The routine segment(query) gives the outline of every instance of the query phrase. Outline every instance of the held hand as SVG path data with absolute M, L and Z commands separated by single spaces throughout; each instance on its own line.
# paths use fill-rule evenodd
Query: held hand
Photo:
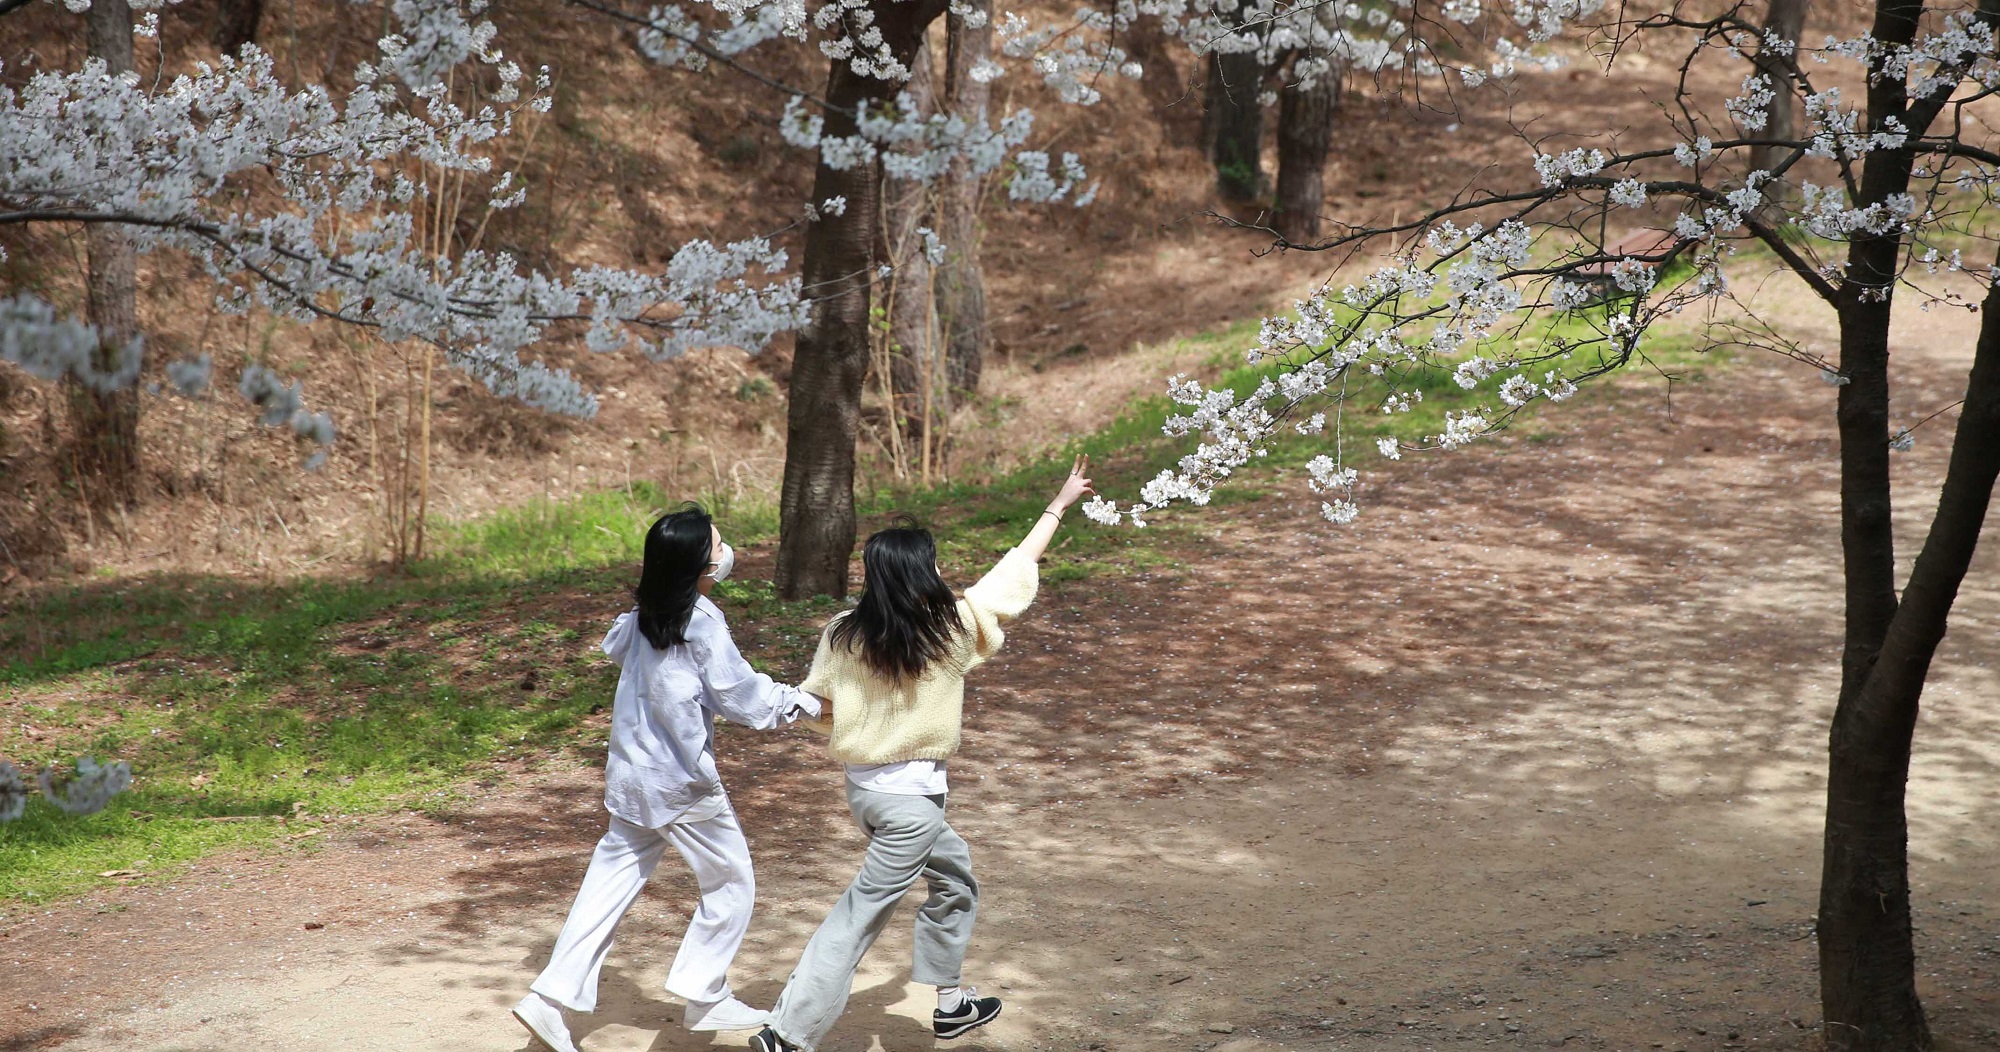
M 1086 495 L 1096 495 L 1089 476 L 1090 466 L 1087 454 L 1079 454 L 1075 459 L 1070 473 L 1050 508 L 1059 512 L 1065 510 Z

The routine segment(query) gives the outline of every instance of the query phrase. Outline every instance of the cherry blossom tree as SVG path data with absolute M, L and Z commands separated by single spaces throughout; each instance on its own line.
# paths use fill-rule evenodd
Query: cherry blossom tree
M 101 481 L 100 495 L 116 503 L 131 497 L 138 472 L 138 391 L 134 388 L 113 389 L 70 382 L 66 398 L 80 473 L 94 475 Z M 103 336 L 95 353 L 100 367 L 138 336 L 136 297 L 136 248 L 126 231 L 117 224 L 87 223 L 87 314 Z M 88 55 L 104 64 L 107 74 L 119 77 L 134 71 L 133 13 L 125 0 L 102 0 L 85 14 Z
M 984 180 L 974 173 L 967 158 L 955 157 L 938 194 L 939 234 L 946 249 L 935 273 L 938 326 L 945 344 L 947 385 L 954 397 L 978 390 L 992 340 L 980 248 L 982 236 L 978 213 Z M 941 98 L 947 111 L 978 123 L 986 123 L 990 104 L 993 43 L 992 0 L 968 0 L 947 13 L 947 42 Z
M 808 13 L 803 2 L 736 0 L 714 4 L 713 15 L 668 5 L 637 14 L 605 0 L 571 1 L 634 27 L 641 50 L 661 64 L 701 70 L 722 66 L 789 97 L 783 126 L 788 143 L 816 154 L 802 266 L 806 318 L 796 337 L 788 412 L 787 456 L 780 502 L 781 539 L 776 576 L 780 596 L 845 595 L 856 530 L 854 503 L 855 449 L 876 314 L 900 275 L 904 304 L 930 303 L 931 269 L 952 261 L 952 306 L 961 334 L 960 377 L 968 377 L 984 332 L 984 315 L 967 323 L 972 303 L 983 305 L 983 282 L 965 276 L 977 243 L 965 243 L 955 258 L 938 229 L 976 238 L 970 194 L 985 177 L 1004 175 L 1010 201 L 1086 206 L 1095 193 L 1080 158 L 1025 149 L 1035 121 L 1031 110 L 991 115 L 984 86 L 1003 71 L 987 57 L 986 33 L 998 28 L 1003 56 L 1028 61 L 1065 101 L 1088 105 L 1099 96 L 1085 74 L 1126 67 L 1124 51 L 1087 26 L 1033 27 L 1019 19 L 997 28 L 988 23 L 990 7 L 944 0 L 836 0 Z M 826 57 L 828 72 L 823 90 L 788 85 L 749 68 L 741 56 L 776 38 L 813 41 Z M 949 84 L 942 94 L 910 81 L 927 56 L 931 24 L 956 18 L 960 51 L 947 57 Z M 925 199 L 953 202 L 951 209 L 893 239 L 882 234 L 891 199 L 906 199 L 916 186 Z
M 1932 1043 L 1916 988 L 1904 794 L 1914 727 L 1927 672 L 1978 540 L 2000 464 L 2000 263 L 1965 257 L 2000 172 L 2000 145 L 1974 109 L 2000 88 L 1993 12 L 1983 5 L 1876 0 L 1868 33 L 1815 45 L 1777 35 L 1750 10 L 1701 11 L 1688 4 L 1649 15 L 1590 19 L 1554 4 L 1520 9 L 1541 40 L 1565 31 L 1613 56 L 1642 42 L 1685 48 L 1681 86 L 1652 145 L 1590 129 L 1560 129 L 1581 146 L 1547 150 L 1526 142 L 1535 177 L 1516 187 L 1465 193 L 1449 205 L 1392 227 L 1343 226 L 1295 250 L 1375 253 L 1386 262 L 1357 281 L 1326 284 L 1288 316 L 1268 318 L 1249 357 L 1274 369 L 1247 397 L 1176 377 L 1169 393 L 1183 409 L 1167 432 L 1202 438 L 1178 466 L 1155 477 L 1128 508 L 1097 501 L 1085 511 L 1104 523 L 1181 503 L 1200 504 L 1284 430 L 1336 433 L 1331 448 L 1306 466 L 1326 519 L 1360 528 L 1359 472 L 1338 435 L 1345 411 L 1404 412 L 1423 396 L 1418 377 L 1443 373 L 1484 400 L 1448 414 L 1442 431 L 1414 445 L 1381 440 L 1379 456 L 1461 448 L 1496 431 L 1529 406 L 1566 399 L 1582 383 L 1640 360 L 1650 327 L 1678 313 L 1731 312 L 1730 332 L 1795 358 L 1837 388 L 1845 626 L 1839 695 L 1829 737 L 1827 805 L 1818 928 L 1824 1037 L 1832 1050 L 1920 1050 Z M 1962 402 L 1913 417 L 1892 415 L 1889 322 L 1897 303 L 1969 307 L 1976 296 L 1984 319 Z M 1890 457 L 1953 407 L 1959 414 L 1940 502 L 1909 576 L 1897 579 L 1891 519 Z M 1838 313 L 1839 355 L 1826 361 L 1782 338 L 1733 297 L 1730 262 L 1746 254 L 1777 268 Z M 1687 86 L 1712 63 L 1737 66 L 1743 90 L 1715 113 Z M 1767 119 L 1781 93 L 1797 105 L 1797 124 L 1773 129 Z M 1865 88 L 1859 100 L 1828 81 L 1844 72 Z M 1348 391 L 1372 387 L 1381 397 L 1353 406 Z M 1522 326 L 1544 337 L 1522 350 Z M 1780 183 L 1796 186 L 1796 196 L 1772 197 Z
M 1323 179 L 1342 82 L 1350 73 L 1372 79 L 1381 94 L 1427 105 L 1426 90 L 1445 96 L 1442 107 L 1451 108 L 1452 80 L 1474 87 L 1488 78 L 1551 65 L 1554 57 L 1536 47 L 1540 4 L 1515 7 L 1513 19 L 1497 17 L 1476 0 L 1449 0 L 1436 4 L 1408 0 L 1374 6 L 1336 0 L 1203 0 L 1183 7 L 1163 6 L 1158 9 L 1171 30 L 1208 59 L 1204 145 L 1215 168 L 1217 193 L 1228 203 L 1269 206 L 1257 223 L 1293 243 L 1317 239 L 1323 195 Z M 1274 198 L 1261 164 L 1266 114 L 1275 104 L 1278 168 Z M 1571 12 L 1596 7 L 1597 0 L 1566 0 L 1557 7 Z
M 410 159 L 487 182 L 493 208 L 516 204 L 525 190 L 492 165 L 494 142 L 510 132 L 521 109 L 546 104 L 546 88 L 500 54 L 478 0 L 392 0 L 399 26 L 343 99 L 317 85 L 286 86 L 254 45 L 165 83 L 141 81 L 107 66 L 38 74 L 0 110 L 21 145 L 0 173 L 0 224 L 85 222 L 120 234 L 143 252 L 170 247 L 200 258 L 231 309 L 264 308 L 290 317 L 371 326 L 391 340 L 424 339 L 485 385 L 540 409 L 589 414 L 595 403 L 566 373 L 520 357 L 556 325 L 580 324 L 592 350 L 634 346 L 663 358 L 704 342 L 757 347 L 774 334 L 798 327 L 779 576 L 783 594 L 842 593 L 853 542 L 853 449 L 872 307 L 899 266 L 937 266 L 949 280 L 944 306 L 953 383 L 976 377 L 983 322 L 972 209 L 980 179 L 1004 173 L 1010 200 L 1085 205 L 1093 194 L 1080 159 L 1026 149 L 1033 113 L 989 114 L 987 85 L 1011 64 L 1032 70 L 1065 104 L 1094 104 L 1103 75 L 1139 76 L 1122 43 L 1142 16 L 1199 50 L 1254 42 L 1262 66 L 1285 54 L 1293 81 L 1306 86 L 1339 61 L 1372 70 L 1446 71 L 1410 27 L 1426 19 L 1342 6 L 1147 0 L 1038 25 L 1011 13 L 992 25 L 989 7 L 970 0 L 836 0 L 809 11 L 803 0 L 720 0 L 703 13 L 666 5 L 631 13 L 606 0 L 569 0 L 631 25 L 641 49 L 665 65 L 730 67 L 788 95 L 787 139 L 818 156 L 802 279 L 779 278 L 787 261 L 765 239 L 689 244 L 660 277 L 589 267 L 561 277 L 525 271 L 510 256 L 471 251 L 446 259 L 421 242 L 414 206 L 432 192 L 400 167 Z M 80 390 L 128 392 L 140 372 L 144 343 L 104 323 L 80 330 L 17 302 L 16 358 L 40 375 L 74 377 Z M 946 185 L 939 216 L 898 259 L 886 258 L 877 236 L 883 179 Z M 820 92 L 774 82 L 738 61 L 747 50 L 779 37 L 814 42 L 828 58 L 828 81 Z M 926 29 L 942 17 L 949 22 L 946 107 L 928 112 L 904 89 Z M 248 375 L 240 386 L 272 419 L 329 441 L 332 422 L 302 411 L 297 394 Z M 488 95 L 467 104 L 440 84 L 448 70 L 476 69 Z M 182 362 L 171 374 L 199 388 L 207 368 Z M 1452 0 L 1440 25 L 1477 19 Z M 95 338 L 98 353 L 85 362 L 72 349 Z
M 792 98 L 787 138 L 818 153 L 803 263 L 807 323 L 798 333 L 792 379 L 777 578 L 780 595 L 844 594 L 854 541 L 854 452 L 874 314 L 901 267 L 909 289 L 930 283 L 925 269 L 937 266 L 951 294 L 942 298 L 952 352 L 945 374 L 969 380 L 984 322 L 965 323 L 984 295 L 966 276 L 976 253 L 969 192 L 983 175 L 1006 169 L 1010 200 L 1086 205 L 1093 194 L 1080 158 L 1024 149 L 1034 113 L 1020 109 L 998 118 L 987 112 L 988 85 L 1008 67 L 984 57 L 990 29 L 998 57 L 1026 66 L 1065 104 L 1093 105 L 1105 76 L 1139 77 L 1143 71 L 1125 47 L 1142 17 L 1201 53 L 1249 54 L 1260 71 L 1287 55 L 1294 84 L 1312 91 L 1339 65 L 1435 77 L 1457 66 L 1439 60 L 1413 26 L 1457 26 L 1483 18 L 1476 4 L 1450 0 L 1438 11 L 1420 15 L 1417 0 L 1402 0 L 1394 16 L 1352 4 L 1293 4 L 1272 0 L 1130 0 L 1040 24 L 1012 12 L 990 26 L 990 6 L 970 0 L 830 0 L 809 11 L 803 0 L 715 0 L 708 15 L 679 6 L 655 6 L 642 16 L 608 0 L 569 0 L 635 27 L 641 49 L 667 65 L 728 67 Z M 816 42 L 830 65 L 824 91 L 808 91 L 747 68 L 740 56 L 779 37 Z M 882 237 L 886 180 L 948 185 L 939 197 L 955 206 L 914 240 Z M 931 24 L 949 20 L 946 90 L 941 99 L 909 88 Z M 1259 74 L 1246 103 L 1253 111 L 1267 103 Z M 1502 65 L 1525 51 L 1502 40 Z M 921 251 L 886 252 L 889 242 L 919 244 Z
M 528 191 L 511 172 L 495 169 L 497 146 L 524 113 L 548 108 L 548 74 L 530 75 L 493 45 L 494 26 L 449 0 L 394 0 L 403 31 L 383 38 L 377 59 L 356 69 L 349 91 L 284 83 L 269 56 L 252 45 L 177 75 L 143 78 L 92 56 L 79 71 L 39 70 L 22 88 L 0 87 L 0 225 L 81 223 L 141 252 L 173 250 L 199 261 L 225 310 L 261 309 L 298 321 L 361 325 L 392 341 L 421 340 L 438 347 L 446 362 L 498 393 L 542 410 L 588 416 L 596 399 L 567 373 L 521 355 L 560 326 L 575 326 L 595 352 L 633 348 L 659 360 L 714 343 L 756 348 L 802 319 L 798 280 L 784 278 L 786 255 L 760 236 L 720 246 L 702 239 L 683 246 L 659 274 L 590 266 L 559 275 L 530 270 L 508 254 L 472 250 L 441 256 L 417 238 L 421 215 L 441 189 L 411 176 L 413 166 L 453 175 L 497 209 L 517 206 Z M 144 335 L 109 321 L 94 299 L 89 320 L 68 319 L 31 295 L 0 302 L 0 355 L 44 379 L 61 380 L 101 400 L 133 391 L 143 367 Z M 300 389 L 251 366 L 237 386 L 270 425 L 287 426 L 323 445 L 333 442 L 333 421 L 305 410 Z M 167 366 L 171 386 L 187 394 L 207 386 L 212 368 L 205 358 Z M 470 106 L 443 79 L 463 67 L 460 81 L 482 84 Z M 141 35 L 157 37 L 157 13 L 149 11 L 138 22 Z M 124 10 L 124 0 L 109 0 L 91 19 Z
M 1310 81 L 1289 86 L 1281 92 L 1277 130 L 1278 165 L 1273 226 L 1280 237 L 1289 242 L 1309 242 L 1319 239 L 1324 199 L 1324 173 L 1331 148 L 1342 80 L 1337 68 Z M 1310 61 L 1312 55 L 1301 53 L 1294 62 Z
M 1210 44 L 1207 50 L 1207 79 L 1204 92 L 1206 145 L 1216 176 L 1216 193 L 1226 201 L 1241 203 L 1256 201 L 1264 194 L 1265 182 L 1262 165 L 1265 83 L 1268 71 L 1262 45 L 1268 38 L 1266 23 L 1245 5 L 1226 14 L 1233 30 Z

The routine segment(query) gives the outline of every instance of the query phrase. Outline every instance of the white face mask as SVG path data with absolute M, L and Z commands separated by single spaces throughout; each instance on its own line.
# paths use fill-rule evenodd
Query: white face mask
M 734 552 L 731 546 L 723 542 L 721 557 L 711 564 L 714 568 L 703 575 L 711 578 L 719 583 L 727 579 L 733 569 L 734 561 Z

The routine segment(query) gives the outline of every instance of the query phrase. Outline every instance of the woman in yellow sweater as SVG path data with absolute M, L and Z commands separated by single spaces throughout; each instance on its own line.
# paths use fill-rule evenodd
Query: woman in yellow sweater
M 750 1041 L 757 1052 L 812 1052 L 843 1012 L 860 960 L 887 922 L 901 896 L 922 876 L 930 889 L 915 926 L 913 979 L 939 989 L 933 1031 L 943 1040 L 960 1036 L 999 1015 L 1000 1001 L 960 986 L 960 970 L 976 912 L 978 891 L 966 842 L 945 820 L 948 758 L 958 750 L 965 674 L 994 654 L 1004 642 L 1004 625 L 1026 609 L 1037 591 L 1037 564 L 1068 508 L 1092 490 L 1087 457 L 1079 456 L 1060 491 L 1025 538 L 958 599 L 938 576 L 934 541 L 928 531 L 905 525 L 871 535 L 864 549 L 865 588 L 854 610 L 834 618 L 823 634 L 810 673 L 799 689 L 831 701 L 831 713 L 812 726 L 830 735 L 830 751 L 846 765 L 849 809 L 870 838 L 860 871 L 811 939 L 772 1012 L 771 1023 Z

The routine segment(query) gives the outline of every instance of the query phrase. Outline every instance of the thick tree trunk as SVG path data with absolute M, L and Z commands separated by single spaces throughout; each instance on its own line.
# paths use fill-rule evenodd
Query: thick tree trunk
M 1821 952 L 1828 1047 L 1845 1050 L 1920 1050 L 1932 1047 L 1923 1011 L 1915 992 L 1904 805 L 1911 741 L 1928 669 L 1976 547 L 2000 468 L 2000 288 L 1985 297 L 1981 332 L 1937 512 L 1875 661 L 1851 701 L 1844 699 L 1833 737 L 1821 927 Z
M 1767 61 L 1760 50 L 1758 66 L 1770 80 L 1776 96 L 1766 108 L 1766 126 L 1762 131 L 1749 133 L 1754 137 L 1788 140 L 1795 137 L 1797 101 L 1791 77 L 1778 61 Z M 1797 43 L 1801 38 L 1808 0 L 1769 0 L 1764 27 L 1767 36 Z M 1783 154 L 1770 146 L 1758 146 L 1751 149 L 1750 166 L 1752 170 L 1770 170 L 1783 159 Z
M 74 446 L 75 465 L 92 499 L 122 504 L 135 494 L 139 468 L 138 421 L 140 408 L 137 386 L 103 393 L 77 383 L 69 384 L 66 401 Z M 101 335 L 95 364 L 99 372 L 111 372 L 119 351 L 139 336 L 136 314 L 136 249 L 122 227 L 110 224 L 92 224 L 86 227 L 87 277 L 87 316 Z M 103 60 L 113 76 L 134 70 L 132 15 L 127 0 L 98 0 L 86 15 L 89 55 Z
M 265 7 L 265 0 L 221 0 L 213 39 L 223 53 L 234 55 L 246 44 L 255 42 Z
M 848 564 L 855 544 L 854 456 L 862 388 L 868 365 L 871 291 L 880 212 L 882 182 L 879 164 L 839 171 L 821 162 L 815 171 L 812 204 L 844 195 L 846 211 L 809 225 L 801 273 L 811 304 L 807 325 L 798 333 L 790 389 L 787 454 L 780 507 L 781 538 L 776 570 L 777 591 L 785 599 L 847 594 Z M 880 106 L 901 90 L 901 84 L 856 74 L 846 59 L 832 59 L 823 132 L 830 137 L 857 134 L 856 113 L 862 106 Z M 927 25 L 943 11 L 943 0 L 876 0 L 867 8 L 896 59 L 909 64 Z
M 1846 626 L 1841 694 L 1830 731 L 1828 790 L 1818 931 L 1824 1028 L 1829 1050 L 1911 1050 L 1930 1047 L 1923 1011 L 1916 994 L 1904 799 L 1917 699 L 1915 691 L 1896 696 L 1864 691 L 1899 607 L 1895 590 L 1888 454 L 1887 342 L 1889 310 L 1886 303 L 1853 304 L 1842 312 L 1842 369 L 1851 382 L 1840 389 L 1839 421 L 1842 447 L 1842 532 L 1846 577 Z
M 929 440 L 930 422 L 939 410 L 949 408 L 939 404 L 943 369 L 937 353 L 940 347 L 933 301 L 933 270 L 918 229 L 933 226 L 932 187 L 915 180 L 886 180 L 884 187 L 884 224 L 887 242 L 883 255 L 894 269 L 890 280 L 889 351 L 891 382 L 898 426 L 920 452 Z M 912 76 L 905 88 L 925 117 L 936 111 L 928 41 L 922 42 L 911 64 Z M 921 456 L 921 452 L 910 454 L 912 462 Z
M 1131 25 L 1120 41 L 1132 59 L 1141 64 L 1141 90 L 1155 110 L 1155 115 L 1168 129 L 1168 141 L 1188 144 L 1206 152 L 1212 138 L 1204 135 L 1212 130 L 1202 123 L 1202 98 L 1195 92 L 1199 79 L 1185 75 L 1178 61 L 1189 54 L 1178 37 L 1172 36 L 1157 20 L 1145 19 Z
M 1932 1047 L 1926 1021 L 1915 991 L 1904 799 L 1913 733 L 1930 664 L 1978 542 L 2000 468 L 2000 288 L 1985 297 L 1980 337 L 1939 503 L 1925 543 L 1872 662 L 1852 672 L 1863 677 L 1837 713 L 1832 741 L 1820 933 L 1827 1044 L 1830 1049 L 1906 1052 Z
M 1260 160 L 1264 110 L 1259 100 L 1266 72 L 1255 51 L 1229 52 L 1210 51 L 1206 95 L 1210 158 L 1215 168 L 1218 195 L 1231 202 L 1254 202 L 1262 196 L 1264 181 Z
M 1294 244 L 1308 244 L 1319 239 L 1324 195 L 1324 172 L 1330 149 L 1334 119 L 1339 100 L 1340 77 L 1329 72 L 1309 87 L 1287 87 L 1281 94 L 1279 125 L 1277 131 L 1278 161 L 1276 229 L 1282 238 Z
M 1839 389 L 1837 417 L 1841 446 L 1841 533 L 1846 594 L 1841 689 L 1830 734 L 1828 796 L 1818 930 L 1823 1021 L 1828 1048 L 1837 1052 L 1916 1052 L 1930 1047 L 1930 1036 L 1916 988 L 1908 871 L 1905 790 L 1918 692 L 1868 689 L 1899 609 L 1895 584 L 1890 471 L 1889 323 L 1902 240 L 1894 234 L 1853 240 L 1840 302 L 1841 371 L 1850 381 Z M 1906 191 L 1914 158 L 1908 151 L 1873 151 L 1863 164 L 1857 207 Z M 1889 48 L 1914 39 L 1922 0 L 1880 0 L 1872 34 Z M 1870 77 L 1868 128 L 1909 116 L 1902 77 Z
M 980 250 L 982 233 L 979 217 L 982 185 L 965 158 L 955 160 L 939 191 L 939 234 L 946 246 L 946 258 L 936 271 L 937 314 L 946 347 L 947 383 L 956 397 L 977 391 L 991 342 Z M 986 23 L 976 28 L 967 25 L 964 15 L 948 15 L 944 96 L 948 111 L 970 121 L 986 120 L 990 102 L 990 85 L 974 78 L 970 71 L 992 57 L 992 0 L 970 0 L 969 10 L 985 15 Z

